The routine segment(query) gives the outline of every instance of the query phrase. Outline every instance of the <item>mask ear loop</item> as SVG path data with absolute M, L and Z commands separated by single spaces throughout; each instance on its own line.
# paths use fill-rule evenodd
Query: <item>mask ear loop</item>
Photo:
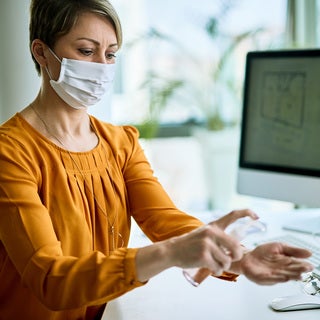
M 60 61 L 60 59 L 48 45 L 48 48 L 51 54 L 55 57 L 58 62 L 60 62 L 61 65 L 62 61 L 61 59 Z M 53 78 L 46 64 L 45 68 L 50 80 L 53 80 Z
M 50 81 L 53 80 L 50 72 L 47 66 L 45 66 L 45 69 L 49 77 Z
M 48 48 L 49 50 L 52 55 L 61 63 L 62 63 L 62 61 L 55 53 L 49 46 Z

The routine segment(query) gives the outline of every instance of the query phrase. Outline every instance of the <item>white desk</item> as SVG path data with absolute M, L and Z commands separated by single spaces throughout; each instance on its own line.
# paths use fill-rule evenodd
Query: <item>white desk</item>
M 145 286 L 134 290 L 113 301 L 109 302 L 106 308 L 103 319 L 122 320 L 175 320 L 179 319 L 188 320 L 198 319 L 203 320 L 215 319 L 220 320 L 230 320 L 235 318 L 239 320 L 274 320 L 278 319 L 287 320 L 320 320 L 320 309 L 283 312 L 275 312 L 269 306 L 269 302 L 276 297 L 295 294 L 300 292 L 300 283 L 294 281 L 283 284 L 279 284 L 272 286 L 259 286 L 249 281 L 244 277 L 240 276 L 237 282 L 229 282 L 211 277 L 207 279 L 197 288 L 191 286 L 183 277 L 180 269 L 173 268 L 163 272 L 149 281 Z M 281 228 L 282 223 L 289 220 L 299 219 L 299 214 L 270 213 L 266 214 L 259 212 L 261 220 L 268 222 L 268 232 L 263 235 L 254 235 L 247 239 L 247 245 L 265 237 L 268 238 L 279 235 L 284 232 Z M 140 235 L 136 236 L 137 242 L 144 242 Z M 312 216 L 319 213 L 311 212 L 307 216 Z M 295 233 L 298 237 L 300 234 Z

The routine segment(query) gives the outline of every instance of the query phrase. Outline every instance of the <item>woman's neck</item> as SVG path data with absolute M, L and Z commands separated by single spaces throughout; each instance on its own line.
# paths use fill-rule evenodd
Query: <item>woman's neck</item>
M 52 102 L 44 101 L 40 94 L 28 107 L 21 112 L 22 116 L 38 131 L 48 139 L 62 148 L 70 151 L 79 152 L 88 151 L 94 148 L 98 142 L 98 138 L 91 126 L 89 116 L 85 110 L 79 110 L 73 109 L 67 105 L 58 103 L 55 106 Z

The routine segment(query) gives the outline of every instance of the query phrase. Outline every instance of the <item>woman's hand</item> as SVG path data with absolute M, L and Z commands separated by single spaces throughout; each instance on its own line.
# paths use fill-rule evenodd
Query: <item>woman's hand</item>
M 245 254 L 241 260 L 235 263 L 231 271 L 245 275 L 250 280 L 261 285 L 270 285 L 291 280 L 301 280 L 301 274 L 305 272 L 309 272 L 314 268 L 311 264 L 303 260 L 311 256 L 311 252 L 307 250 L 300 248 L 289 246 L 285 244 L 273 242 L 275 243 L 264 244 L 257 247 L 253 250 Z
M 214 275 L 221 275 L 224 270 L 230 269 L 232 262 L 240 260 L 243 256 L 243 248 L 239 242 L 224 232 L 225 228 L 237 220 L 244 217 L 250 217 L 257 220 L 257 216 L 252 210 L 236 210 L 215 221 L 196 229 L 189 233 L 160 242 L 144 248 L 140 248 L 136 256 L 137 276 L 140 281 L 145 281 L 160 272 L 170 267 L 175 266 L 183 268 L 208 268 Z
M 175 238 L 175 244 L 177 248 L 175 255 L 177 262 L 176 266 L 184 268 L 204 267 L 209 269 L 216 275 L 220 275 L 223 271 L 228 269 L 233 261 L 237 261 L 241 259 L 243 255 L 243 248 L 239 242 L 224 232 L 225 228 L 237 220 L 244 217 L 250 217 L 253 219 L 258 219 L 257 215 L 251 210 L 235 210 L 219 219 L 212 222 L 183 236 Z

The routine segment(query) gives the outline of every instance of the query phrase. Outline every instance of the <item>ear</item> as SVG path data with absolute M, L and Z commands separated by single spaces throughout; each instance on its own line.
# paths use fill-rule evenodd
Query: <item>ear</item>
M 47 49 L 47 45 L 42 41 L 38 39 L 36 39 L 32 41 L 31 47 L 31 51 L 35 59 L 41 67 L 43 67 L 47 65 L 47 59 L 46 55 Z

